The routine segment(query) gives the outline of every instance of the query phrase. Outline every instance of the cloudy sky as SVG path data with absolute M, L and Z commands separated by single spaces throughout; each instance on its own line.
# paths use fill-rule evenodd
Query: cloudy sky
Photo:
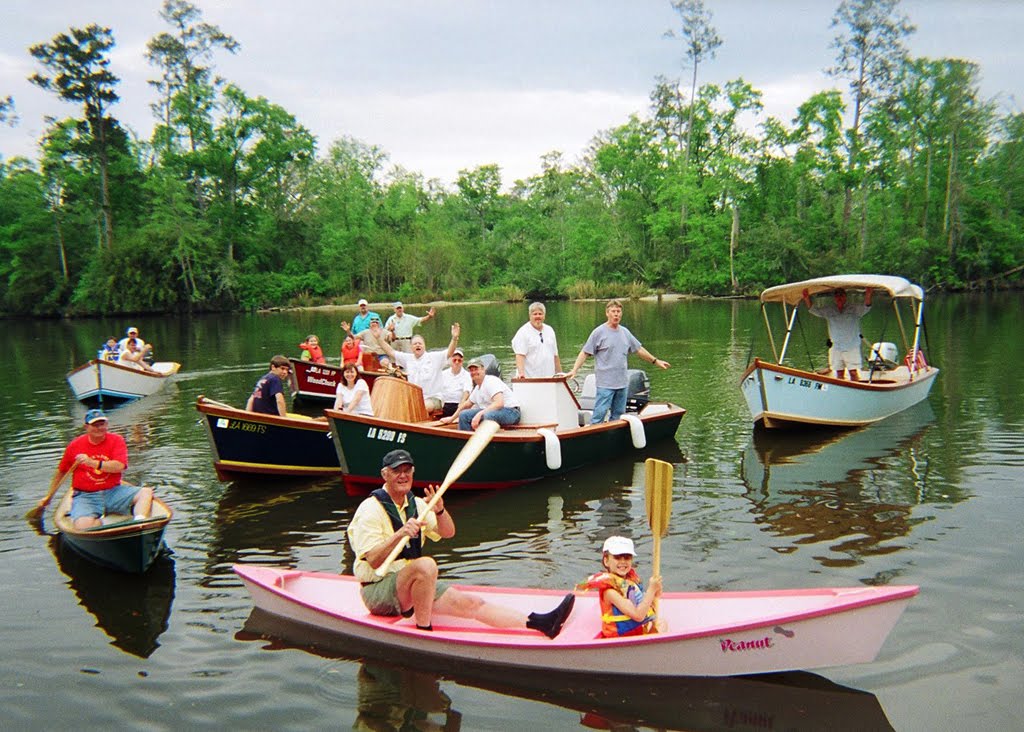
M 195 0 L 207 22 L 218 26 L 242 45 L 236 56 L 220 53 L 214 61 L 217 72 L 252 96 L 263 96 L 285 108 L 316 135 L 321 150 L 345 134 L 385 149 L 392 163 L 451 184 L 460 169 L 497 163 L 505 184 L 540 172 L 540 156 L 557 149 L 572 163 L 597 132 L 625 122 L 631 113 L 645 114 L 656 75 L 688 79 L 681 42 L 662 37 L 680 25 L 667 0 Z M 0 127 L 0 156 L 35 155 L 45 116 L 70 116 L 78 111 L 25 81 L 38 68 L 26 49 L 72 27 L 96 23 L 110 27 L 117 42 L 110 68 L 121 80 L 112 114 L 145 139 L 152 130 L 150 79 L 158 75 L 144 57 L 147 40 L 167 28 L 159 16 L 161 0 L 3 0 L 4 29 L 0 31 L 0 99 L 12 94 L 20 120 L 16 127 Z M 716 58 L 701 68 L 699 82 L 721 82 L 741 76 L 764 94 L 765 113 L 787 121 L 814 91 L 837 85 L 822 72 L 833 61 L 831 19 L 839 0 L 706 0 L 722 43 Z M 966 58 L 981 65 L 983 94 L 1003 113 L 1021 112 L 1024 105 L 1024 0 L 904 0 L 900 8 L 918 28 L 908 43 L 914 56 Z

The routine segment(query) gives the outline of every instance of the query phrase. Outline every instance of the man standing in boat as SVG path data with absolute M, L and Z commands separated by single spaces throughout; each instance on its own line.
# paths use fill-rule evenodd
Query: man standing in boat
M 405 314 L 403 302 L 394 302 L 394 314 L 389 317 L 384 325 L 394 349 L 401 352 L 409 353 L 412 349 L 412 342 L 414 328 L 427 322 L 435 316 L 435 308 L 430 308 L 427 314 L 421 317 Z
M 474 619 L 491 627 L 536 629 L 552 639 L 558 635 L 574 604 L 575 596 L 568 593 L 558 607 L 548 613 L 525 613 L 490 603 L 477 596 L 462 592 L 438 581 L 438 566 L 433 558 L 421 555 L 424 538 L 435 541 L 454 537 L 456 529 L 452 516 L 440 499 L 431 512 L 426 505 L 433 498 L 436 486 L 425 487 L 425 500 L 412 495 L 414 460 L 406 450 L 392 450 L 383 457 L 381 474 L 385 484 L 359 505 L 346 532 L 349 543 L 355 555 L 354 575 L 362 582 L 361 597 L 368 610 L 374 615 L 414 617 L 417 628 L 431 632 L 433 613 Z M 378 578 L 375 571 L 406 536 L 410 542 L 383 576 Z
M 127 449 L 125 441 L 120 435 L 108 432 L 108 419 L 100 409 L 90 409 L 84 417 L 85 434 L 78 436 L 68 444 L 45 496 L 37 504 L 39 510 L 45 509 L 68 473 L 72 472 L 73 497 L 70 515 L 76 529 L 86 529 L 101 525 L 103 516 L 107 514 L 133 514 L 137 521 L 149 517 L 153 496 L 152 488 L 121 485 L 121 476 L 127 465 Z
M 873 290 L 866 287 L 863 304 L 849 304 L 845 289 L 839 287 L 833 291 L 833 302 L 820 305 L 813 305 L 807 288 L 802 291 L 803 300 L 810 313 L 827 321 L 830 345 L 829 356 L 831 369 L 835 371 L 836 378 L 843 379 L 844 370 L 848 371 L 850 381 L 859 381 L 859 370 L 861 366 L 861 344 L 860 319 L 870 310 Z
M 558 350 L 556 336 L 553 328 L 545 323 L 546 307 L 542 302 L 533 302 L 528 309 L 529 320 L 517 332 L 512 341 L 512 347 L 515 354 L 516 370 L 516 377 L 539 378 L 550 377 L 562 371 Z
M 358 310 L 357 315 L 353 317 L 351 327 L 351 334 L 356 335 L 370 328 L 370 323 L 375 319 L 380 320 L 380 316 L 375 312 L 368 309 L 368 303 L 366 299 L 360 299 L 357 304 Z
M 621 325 L 622 303 L 614 298 L 606 304 L 606 322 L 593 330 L 580 352 L 571 371 L 566 374 L 568 379 L 575 378 L 579 369 L 590 355 L 595 358 L 596 395 L 590 424 L 600 424 L 607 414 L 612 421 L 619 419 L 626 409 L 628 386 L 627 357 L 631 352 L 663 369 L 668 369 L 671 364 L 650 354 L 625 326 Z

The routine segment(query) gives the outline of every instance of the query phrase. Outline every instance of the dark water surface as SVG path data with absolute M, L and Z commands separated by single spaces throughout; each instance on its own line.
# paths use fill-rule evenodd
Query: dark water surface
M 1021 525 L 1024 514 L 1024 350 L 1020 334 L 1024 295 L 954 296 L 929 301 L 927 355 L 942 371 L 928 402 L 876 426 L 831 439 L 753 434 L 737 384 L 756 335 L 759 353 L 765 351 L 759 308 L 754 302 L 627 303 L 624 321 L 652 353 L 672 363 L 672 370 L 651 372 L 654 393 L 689 409 L 674 443 L 660 444 L 652 453 L 676 464 L 675 497 L 668 536 L 661 545 L 666 589 L 739 589 L 898 583 L 922 587 L 873 664 L 762 678 L 682 681 L 649 687 L 622 682 L 557 689 L 536 678 L 494 683 L 401 666 L 353 659 L 327 642 L 312 651 L 260 636 L 289 633 L 258 614 L 230 567 L 240 561 L 331 571 L 351 568 L 343 531 L 359 499 L 347 497 L 337 481 L 221 484 L 213 474 L 211 453 L 193 405 L 198 394 L 240 405 L 274 353 L 298 354 L 297 343 L 314 331 L 334 360 L 340 348 L 339 320 L 352 318 L 354 310 L 124 320 L 3 322 L 8 382 L 0 394 L 0 562 L 2 631 L 0 681 L 4 729 L 57 727 L 138 728 L 573 730 L 613 722 L 624 728 L 723 729 L 1019 729 L 1024 711 L 1024 608 Z M 63 374 L 92 355 L 99 342 L 136 324 L 161 359 L 181 361 L 181 374 L 162 393 L 111 412 L 112 427 L 130 443 L 129 480 L 153 484 L 176 512 L 166 537 L 174 552 L 141 578 L 110 574 L 62 552 L 46 518 L 41 534 L 23 516 L 44 492 L 66 441 L 78 433 L 85 409 L 73 400 Z M 459 534 L 434 550 L 447 580 L 567 588 L 597 569 L 600 541 L 613 531 L 635 537 L 642 565 L 650 558 L 640 462 L 620 460 L 509 492 L 449 495 Z M 495 353 L 506 377 L 512 372 L 511 335 L 526 319 L 526 305 L 445 306 L 423 330 L 430 347 L 444 346 L 450 321 L 460 320 L 467 354 Z M 548 307 L 566 369 L 604 309 L 601 303 L 555 303 Z M 864 335 L 883 327 L 895 327 L 871 313 Z

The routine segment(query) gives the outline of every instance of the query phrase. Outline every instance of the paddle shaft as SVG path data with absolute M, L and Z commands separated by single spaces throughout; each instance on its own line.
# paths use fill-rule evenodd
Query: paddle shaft
M 479 426 L 457 455 L 443 481 L 427 504 L 427 510 L 432 511 L 447 489 L 468 469 L 489 443 L 500 427 L 498 423 L 491 420 L 482 420 Z M 381 577 L 385 575 L 390 566 L 410 541 L 410 537 L 407 535 L 402 537 L 384 561 L 375 570 L 375 574 Z M 421 526 L 424 518 L 420 518 Z

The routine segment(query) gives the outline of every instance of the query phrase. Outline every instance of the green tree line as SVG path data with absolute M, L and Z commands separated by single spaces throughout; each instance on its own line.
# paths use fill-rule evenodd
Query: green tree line
M 687 79 L 654 79 L 649 109 L 595 135 L 579 161 L 569 165 L 557 150 L 542 157 L 538 174 L 505 186 L 497 164 L 462 170 L 451 188 L 390 162 L 385 149 L 345 136 L 318 152 L 318 140 L 286 109 L 215 74 L 216 55 L 242 52 L 238 43 L 184 0 L 165 0 L 159 15 L 166 27 L 148 43 L 155 126 L 150 140 L 133 138 L 115 117 L 119 80 L 110 62 L 114 31 L 99 25 L 70 29 L 28 49 L 38 68 L 31 81 L 75 106 L 75 116 L 49 120 L 36 159 L 0 159 L 0 310 L 8 314 L 38 315 L 216 310 L 352 300 L 358 296 L 411 300 L 628 295 L 667 290 L 716 295 L 752 293 L 781 282 L 844 271 L 898 273 L 929 287 L 958 288 L 1000 282 L 1018 283 L 1024 258 L 1024 114 L 1001 112 L 979 92 L 979 67 L 966 59 L 911 58 L 903 44 L 914 29 L 894 0 L 842 0 L 832 16 L 835 88 L 809 97 L 789 122 L 762 115 L 762 93 L 741 78 L 720 85 L 698 82 L 721 43 L 702 0 L 671 0 L 679 23 L 665 35 L 680 44 Z M 0 122 L 15 123 L 14 99 L 0 103 Z

